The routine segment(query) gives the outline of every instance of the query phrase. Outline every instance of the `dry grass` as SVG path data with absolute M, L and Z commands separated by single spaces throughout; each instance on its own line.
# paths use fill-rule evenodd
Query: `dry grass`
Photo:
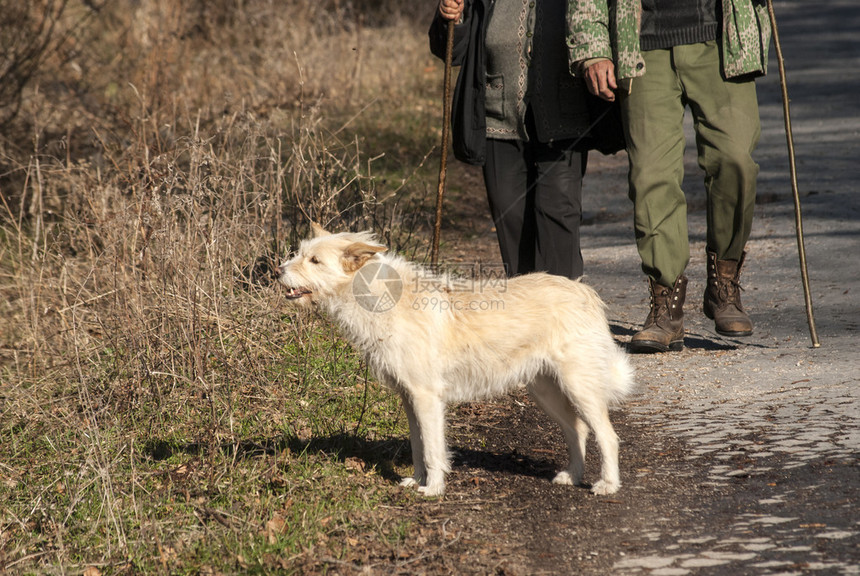
M 432 104 L 440 73 L 425 49 L 428 9 L 398 8 L 399 2 L 317 1 L 114 2 L 68 2 L 39 70 L 22 91 L 21 109 L 0 140 L 0 571 L 35 573 L 215 573 L 317 570 L 325 557 L 343 557 L 348 544 L 360 539 L 384 558 L 408 532 L 409 519 L 380 518 L 373 510 L 380 504 L 410 498 L 391 487 L 403 455 L 405 423 L 394 400 L 370 381 L 361 360 L 336 337 L 324 319 L 289 314 L 271 281 L 271 268 L 303 234 L 311 218 L 342 228 L 374 228 L 397 249 L 424 257 L 425 195 L 435 183 L 425 161 L 437 140 L 438 113 Z

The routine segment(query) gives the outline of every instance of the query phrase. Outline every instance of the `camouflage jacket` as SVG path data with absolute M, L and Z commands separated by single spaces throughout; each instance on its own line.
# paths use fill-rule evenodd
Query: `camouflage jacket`
M 568 0 L 568 46 L 571 71 L 574 75 L 578 74 L 577 63 L 594 58 L 608 58 L 613 60 L 616 66 L 616 75 L 621 80 L 634 78 L 645 73 L 645 67 L 639 46 L 639 33 L 641 21 L 641 5 L 639 0 Z M 771 29 L 765 0 L 722 0 L 723 28 L 720 36 L 724 76 L 730 78 L 745 75 L 764 75 L 767 70 L 767 60 Z

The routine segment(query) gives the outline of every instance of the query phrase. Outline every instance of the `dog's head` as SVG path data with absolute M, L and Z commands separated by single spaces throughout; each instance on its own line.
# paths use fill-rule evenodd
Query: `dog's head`
M 312 237 L 302 241 L 298 250 L 293 257 L 279 266 L 280 282 L 287 287 L 287 298 L 297 304 L 304 305 L 320 302 L 349 290 L 356 272 L 369 260 L 378 253 L 386 251 L 386 247 L 377 243 L 372 233 L 368 232 L 331 234 L 316 223 L 312 223 Z

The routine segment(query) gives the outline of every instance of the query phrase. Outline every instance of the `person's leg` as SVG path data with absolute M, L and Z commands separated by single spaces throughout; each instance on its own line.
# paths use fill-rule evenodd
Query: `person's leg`
M 525 143 L 513 140 L 487 139 L 487 159 L 483 169 L 485 184 L 491 213 L 496 229 L 503 263 L 509 276 L 531 272 L 535 265 L 535 247 L 534 198 L 533 191 L 529 191 L 529 168 L 527 160 Z
M 758 169 L 752 155 L 761 133 L 755 84 L 753 80 L 724 80 L 721 74 L 719 48 L 715 41 L 678 48 L 676 62 L 693 116 L 695 125 L 699 164 L 705 172 L 705 187 L 707 195 L 707 248 L 721 260 L 740 260 L 752 227 Z
M 580 245 L 580 228 L 582 217 L 582 179 L 584 171 L 584 154 L 573 150 L 570 142 L 559 142 L 552 145 L 535 143 L 533 149 L 536 171 L 534 207 L 537 233 L 535 269 L 574 279 L 583 275 L 583 262 Z
M 643 271 L 662 286 L 671 287 L 683 273 L 689 261 L 686 199 L 682 189 L 685 140 L 683 128 L 684 103 L 682 87 L 674 69 L 672 50 L 643 51 L 647 73 L 640 78 L 633 79 L 631 92 L 619 91 L 628 146 L 629 168 L 629 193 L 634 205 L 634 230 Z
M 687 281 L 683 273 L 689 261 L 686 199 L 682 189 L 685 140 L 683 122 L 685 103 L 681 84 L 675 72 L 671 50 L 644 51 L 646 74 L 633 80 L 631 92 L 620 91 L 622 111 L 628 145 L 629 167 L 629 195 L 634 204 L 634 230 L 643 271 L 648 275 L 651 297 L 649 313 L 641 330 L 631 337 L 630 349 L 635 352 L 661 352 L 682 350 L 684 337 L 683 312 Z
M 752 323 L 742 305 L 739 281 L 745 247 L 751 231 L 754 210 L 758 167 L 751 156 L 760 136 L 760 125 L 755 85 L 752 79 L 724 80 L 720 71 L 719 48 L 715 42 L 684 46 L 676 52 L 676 66 L 683 82 L 695 123 L 699 164 L 705 172 L 705 186 L 707 198 L 707 285 L 704 296 L 703 311 L 707 317 L 713 319 L 718 333 L 732 337 L 752 335 Z

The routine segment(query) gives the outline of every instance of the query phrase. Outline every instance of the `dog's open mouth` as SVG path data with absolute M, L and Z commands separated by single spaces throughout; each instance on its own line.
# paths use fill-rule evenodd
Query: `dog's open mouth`
M 288 287 L 286 294 L 286 298 L 291 300 L 301 298 L 306 295 L 311 295 L 312 291 L 306 288 L 302 287 L 294 288 L 296 287 Z

